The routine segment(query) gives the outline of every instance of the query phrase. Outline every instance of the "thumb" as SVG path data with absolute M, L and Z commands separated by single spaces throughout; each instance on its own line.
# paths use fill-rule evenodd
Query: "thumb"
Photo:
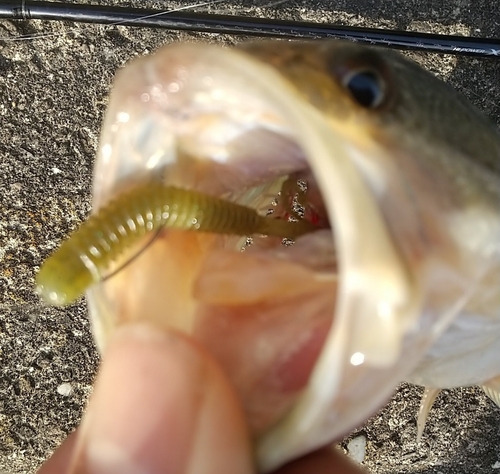
M 217 473 L 226 472 L 246 474 L 253 472 L 248 434 L 243 415 L 235 394 L 214 361 L 192 343 L 180 335 L 160 331 L 144 325 L 132 325 L 119 330 L 106 353 L 87 412 L 79 432 L 77 445 L 68 471 L 77 474 L 97 474 L 118 473 L 127 474 L 184 473 Z

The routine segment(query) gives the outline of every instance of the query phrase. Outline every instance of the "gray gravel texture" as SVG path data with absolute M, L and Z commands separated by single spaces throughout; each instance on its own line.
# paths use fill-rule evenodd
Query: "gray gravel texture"
M 184 34 L 117 26 L 110 27 L 54 22 L 4 22 L 0 23 L 0 304 L 0 469 L 8 473 L 33 473 L 64 437 L 78 425 L 99 361 L 91 336 L 84 302 L 63 310 L 43 307 L 33 292 L 33 277 L 41 262 L 88 214 L 91 177 L 100 126 L 114 72 L 133 57 L 146 54 L 165 43 L 179 40 L 230 43 L 237 41 L 234 37 L 204 34 Z M 366 436 L 368 442 L 365 464 L 372 473 L 469 474 L 500 473 L 500 411 L 477 389 L 447 390 L 438 398 L 421 444 L 415 445 L 416 416 L 421 389 L 403 385 L 382 412 L 353 434 Z M 247 14 L 467 35 L 500 37 L 500 9 L 497 1 L 449 0 L 445 1 L 407 0 L 359 1 L 289 0 L 271 6 L 253 1 L 213 5 L 211 9 Z M 500 123 L 500 61 L 428 54 L 410 54 L 426 67 L 454 85 L 496 122 Z M 165 8 L 188 3 L 168 4 L 157 2 L 154 7 Z M 35 39 L 19 40 L 20 35 L 43 35 Z

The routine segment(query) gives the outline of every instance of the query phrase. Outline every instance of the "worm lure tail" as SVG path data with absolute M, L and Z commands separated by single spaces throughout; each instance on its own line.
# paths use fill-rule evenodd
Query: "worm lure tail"
M 82 295 L 88 287 L 102 280 L 112 263 L 125 249 L 130 247 L 146 234 L 164 227 L 169 228 L 224 234 L 243 235 L 262 234 L 282 237 L 295 238 L 303 234 L 314 230 L 314 226 L 306 221 L 292 222 L 261 216 L 253 209 L 212 196 L 189 190 L 158 184 L 149 183 L 135 188 L 112 202 L 96 214 L 92 216 L 50 257 L 43 264 L 37 276 L 36 283 L 37 291 L 47 303 L 55 305 L 67 305 Z

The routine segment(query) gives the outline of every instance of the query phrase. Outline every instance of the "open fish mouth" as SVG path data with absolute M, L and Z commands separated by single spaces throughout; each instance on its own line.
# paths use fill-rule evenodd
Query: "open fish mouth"
M 497 318 L 498 188 L 496 178 L 466 159 L 476 151 L 474 141 L 457 142 L 455 128 L 438 117 L 439 133 L 426 124 L 436 119 L 435 99 L 427 97 L 429 89 L 456 113 L 452 120 L 473 124 L 480 135 L 487 125 L 435 79 L 399 57 L 340 42 L 298 43 L 266 42 L 227 49 L 201 44 L 176 44 L 130 64 L 117 77 L 104 124 L 96 167 L 93 196 L 94 212 L 124 203 L 130 212 L 103 223 L 134 230 L 146 201 L 127 202 L 128 190 L 159 186 L 191 191 L 250 207 L 274 222 L 295 220 L 306 224 L 307 231 L 290 246 L 262 231 L 248 236 L 240 226 L 236 236 L 164 228 L 129 247 L 106 271 L 108 277 L 87 291 L 96 342 L 102 351 L 117 325 L 143 320 L 190 334 L 217 359 L 238 391 L 256 442 L 257 463 L 262 471 L 269 471 L 295 457 L 340 438 L 375 411 L 410 372 L 459 313 Z M 97 246 L 79 241 L 90 250 L 81 261 L 100 278 Z M 480 219 L 488 223 L 474 240 L 467 239 L 461 231 Z M 479 143 L 495 156 L 495 132 L 489 131 Z M 496 374 L 496 366 L 482 364 L 482 381 Z M 391 85 L 404 91 L 389 92 Z M 189 215 L 179 208 L 185 222 Z M 445 160 L 453 156 L 453 167 Z
M 284 246 L 281 239 L 257 235 L 243 253 L 246 239 L 164 229 L 145 250 L 111 278 L 89 291 L 88 297 L 98 345 L 103 348 L 113 327 L 139 317 L 193 334 L 220 361 L 240 394 L 252 429 L 259 441 L 257 451 L 264 471 L 345 433 L 375 410 L 392 391 L 398 377 L 393 369 L 401 350 L 403 338 L 414 319 L 415 295 L 408 270 L 394 246 L 367 180 L 378 181 L 376 176 L 362 176 L 355 163 L 382 152 L 353 131 L 326 120 L 276 70 L 244 53 L 209 46 L 184 44 L 164 49 L 149 58 L 136 61 L 118 75 L 107 115 L 95 175 L 94 210 L 137 182 L 156 181 L 222 197 L 277 215 L 291 210 L 300 190 L 303 194 L 298 213 L 317 224 L 319 229 L 298 238 L 294 245 Z M 369 402 L 358 403 L 375 383 L 378 389 Z M 376 368 L 369 380 L 364 377 L 365 367 Z M 134 247 L 118 266 L 139 251 Z M 380 377 L 393 381 L 380 389 Z M 284 190 L 290 182 L 292 192 Z

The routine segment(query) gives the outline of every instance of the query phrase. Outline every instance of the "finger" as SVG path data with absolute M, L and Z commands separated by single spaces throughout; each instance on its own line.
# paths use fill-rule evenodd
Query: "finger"
M 301 458 L 288 464 L 277 471 L 274 474 L 360 474 L 368 474 L 365 470 L 356 465 L 340 452 L 336 449 L 328 448 L 324 448 Z
M 210 357 L 181 336 L 157 331 L 146 325 L 122 328 L 112 342 L 105 356 L 81 431 L 75 456 L 69 472 L 81 474 L 101 474 L 210 473 L 228 472 L 245 474 L 252 472 L 249 442 L 243 414 L 236 397 L 227 381 Z
M 77 442 L 78 432 L 75 431 L 68 436 L 62 444 L 44 464 L 38 472 L 38 474 L 66 474 L 68 471 L 68 467 L 74 454 L 75 448 Z

